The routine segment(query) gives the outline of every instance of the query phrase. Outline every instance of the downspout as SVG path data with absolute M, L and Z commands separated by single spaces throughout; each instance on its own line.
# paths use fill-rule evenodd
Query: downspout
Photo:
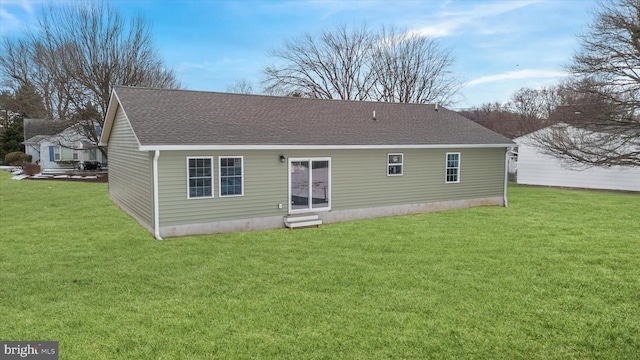
M 508 207 L 507 190 L 508 181 L 509 161 L 509 148 L 505 148 L 505 155 L 504 176 L 504 187 L 503 185 L 504 190 L 503 197 L 503 201 L 504 207 Z
M 153 193 L 154 215 L 154 235 L 157 240 L 163 240 L 160 235 L 160 231 L 159 226 L 160 226 L 159 215 L 159 193 L 158 182 L 159 184 L 158 177 L 158 159 L 160 155 L 160 150 L 156 150 L 153 159 Z

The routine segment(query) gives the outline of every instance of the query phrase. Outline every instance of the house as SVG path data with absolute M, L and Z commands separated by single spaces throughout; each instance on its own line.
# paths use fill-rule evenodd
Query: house
M 127 87 L 115 87 L 112 93 L 100 144 L 108 147 L 110 199 L 154 234 L 156 238 L 274 228 L 299 226 L 488 205 L 506 206 L 506 149 L 514 144 L 510 140 L 442 107 L 429 105 L 331 100 Z
M 102 154 L 95 143 L 89 140 L 85 133 L 84 128 L 81 124 L 74 124 L 57 133 L 51 135 L 45 134 L 32 135 L 23 142 L 25 146 L 25 153 L 32 156 L 32 162 L 40 164 L 42 169 L 48 171 L 67 170 L 77 168 L 83 168 L 94 169 L 103 164 L 103 159 Z
M 25 153 L 32 156 L 32 162 L 36 163 L 40 163 L 40 147 L 39 142 L 44 139 L 56 133 L 60 123 L 46 119 L 35 119 L 25 118 L 23 121 L 23 138 L 26 140 L 21 143 L 25 146 Z M 61 130 L 65 127 L 59 129 Z
M 640 191 L 640 168 L 616 166 L 608 167 L 591 167 L 577 163 L 559 159 L 543 153 L 535 143 L 535 137 L 553 131 L 553 127 L 559 125 L 552 125 L 535 132 L 513 139 L 518 145 L 517 174 L 517 184 L 578 188 L 632 191 Z M 566 128 L 571 131 L 571 127 Z

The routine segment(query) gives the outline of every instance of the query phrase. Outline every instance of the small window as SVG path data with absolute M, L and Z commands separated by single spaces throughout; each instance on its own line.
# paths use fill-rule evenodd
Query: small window
M 387 172 L 388 176 L 399 176 L 403 175 L 403 154 L 399 153 L 395 154 L 389 154 L 387 155 L 388 159 L 388 163 Z
M 460 183 L 460 153 L 446 153 L 446 183 Z
M 221 197 L 230 196 L 243 196 L 243 157 L 219 157 L 219 194 Z
M 61 159 L 61 150 L 60 146 L 55 146 L 54 149 L 54 161 L 60 161 Z
M 197 198 L 209 198 L 213 197 L 212 167 L 213 157 L 207 157 L 195 158 L 187 157 L 188 175 L 188 199 Z

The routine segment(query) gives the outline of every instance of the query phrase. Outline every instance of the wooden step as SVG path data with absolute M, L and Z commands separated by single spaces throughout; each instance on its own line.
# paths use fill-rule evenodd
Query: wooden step
M 316 214 L 309 214 L 305 215 L 292 215 L 285 217 L 285 220 L 291 222 L 298 222 L 314 220 L 318 220 L 319 216 Z
M 312 220 L 310 221 L 289 223 L 287 226 L 290 229 L 302 227 L 307 227 L 314 226 L 318 227 L 322 224 L 322 220 Z
M 318 214 L 310 214 L 308 215 L 294 215 L 285 217 L 284 220 L 285 225 L 290 229 L 297 228 L 314 226 L 318 227 L 322 224 L 322 220 L 320 220 Z

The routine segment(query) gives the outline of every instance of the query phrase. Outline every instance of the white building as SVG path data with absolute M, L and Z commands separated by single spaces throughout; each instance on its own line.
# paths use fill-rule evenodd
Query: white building
M 36 135 L 23 142 L 25 146 L 25 153 L 32 156 L 32 163 L 38 163 L 43 171 L 65 169 L 96 169 L 103 166 L 103 161 L 102 154 L 98 148 L 85 134 L 84 129 L 80 124 L 76 124 L 65 129 L 59 133 L 52 135 Z
M 533 140 L 540 131 L 552 131 L 549 126 L 533 133 L 522 136 L 512 140 L 518 144 L 517 179 L 517 184 L 563 187 L 633 191 L 640 191 L 640 168 L 615 166 L 609 167 L 590 167 L 577 163 L 570 163 L 542 153 L 540 149 L 534 145 Z

